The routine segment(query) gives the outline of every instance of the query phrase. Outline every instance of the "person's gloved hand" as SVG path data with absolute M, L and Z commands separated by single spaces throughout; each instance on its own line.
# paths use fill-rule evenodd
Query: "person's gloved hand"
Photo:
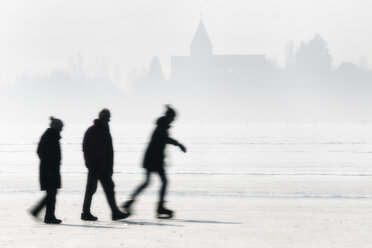
M 185 153 L 186 153 L 186 146 L 185 148 L 182 144 L 178 144 L 179 148 Z

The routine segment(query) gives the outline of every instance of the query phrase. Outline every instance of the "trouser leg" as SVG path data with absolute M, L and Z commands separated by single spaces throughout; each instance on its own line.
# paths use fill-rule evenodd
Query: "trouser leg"
M 111 175 L 106 175 L 99 179 L 102 185 L 104 191 L 109 205 L 111 209 L 112 213 L 118 212 L 119 210 L 116 203 L 115 196 L 114 188 L 115 186 Z
M 167 187 L 168 181 L 164 170 L 160 171 L 158 173 L 160 177 L 162 184 L 159 194 L 159 202 L 164 202 L 166 194 Z
M 47 196 L 44 196 L 31 211 L 34 216 L 37 216 L 42 209 L 46 204 L 47 198 Z
M 51 190 L 47 190 L 46 203 L 46 215 L 44 215 L 48 218 L 55 218 L 55 209 L 56 199 L 57 189 L 49 189 Z
M 86 189 L 83 206 L 83 212 L 86 213 L 90 213 L 92 198 L 97 189 L 97 184 L 98 178 L 91 173 L 88 173 L 88 175 Z
M 137 187 L 133 193 L 132 192 L 131 199 L 135 200 L 134 199 L 149 185 L 151 172 L 146 172 L 145 179 L 145 181 Z

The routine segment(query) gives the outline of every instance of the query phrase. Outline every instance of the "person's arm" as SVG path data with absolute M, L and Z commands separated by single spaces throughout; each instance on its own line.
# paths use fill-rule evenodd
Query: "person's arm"
M 90 170 L 93 169 L 95 162 L 96 151 L 95 147 L 96 143 L 94 139 L 94 133 L 92 129 L 88 129 L 84 136 L 83 143 L 83 150 L 86 167 Z
M 169 137 L 167 137 L 166 143 L 169 144 L 171 144 L 177 146 L 179 145 L 179 142 L 176 140 Z
M 186 152 L 186 147 L 180 143 L 176 140 L 169 137 L 167 139 L 167 144 L 171 144 L 177 146 L 184 152 Z
M 44 138 L 43 137 L 45 136 L 42 136 L 39 142 L 37 150 L 37 154 L 39 158 L 39 159 L 43 159 L 45 155 L 45 148 L 46 146 Z

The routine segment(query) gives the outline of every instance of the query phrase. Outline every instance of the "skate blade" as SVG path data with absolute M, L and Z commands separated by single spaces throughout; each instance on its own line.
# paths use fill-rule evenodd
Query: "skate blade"
M 169 219 L 173 218 L 173 215 L 167 215 L 163 214 L 161 215 L 157 215 L 157 218 L 160 219 Z

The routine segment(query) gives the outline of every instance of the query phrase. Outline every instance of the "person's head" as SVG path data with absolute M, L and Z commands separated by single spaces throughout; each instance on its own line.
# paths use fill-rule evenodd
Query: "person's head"
M 63 126 L 63 122 L 59 119 L 53 117 L 53 116 L 51 117 L 50 118 L 51 122 L 50 123 L 50 128 L 54 129 L 60 132 L 61 130 L 62 132 Z
M 108 124 L 110 121 L 110 119 L 111 115 L 109 110 L 107 109 L 102 109 L 99 113 L 99 120 L 103 122 L 104 124 Z
M 170 124 L 171 123 L 172 123 L 176 116 L 176 112 L 175 111 L 170 105 L 166 105 L 166 110 L 165 115 L 166 117 Z

